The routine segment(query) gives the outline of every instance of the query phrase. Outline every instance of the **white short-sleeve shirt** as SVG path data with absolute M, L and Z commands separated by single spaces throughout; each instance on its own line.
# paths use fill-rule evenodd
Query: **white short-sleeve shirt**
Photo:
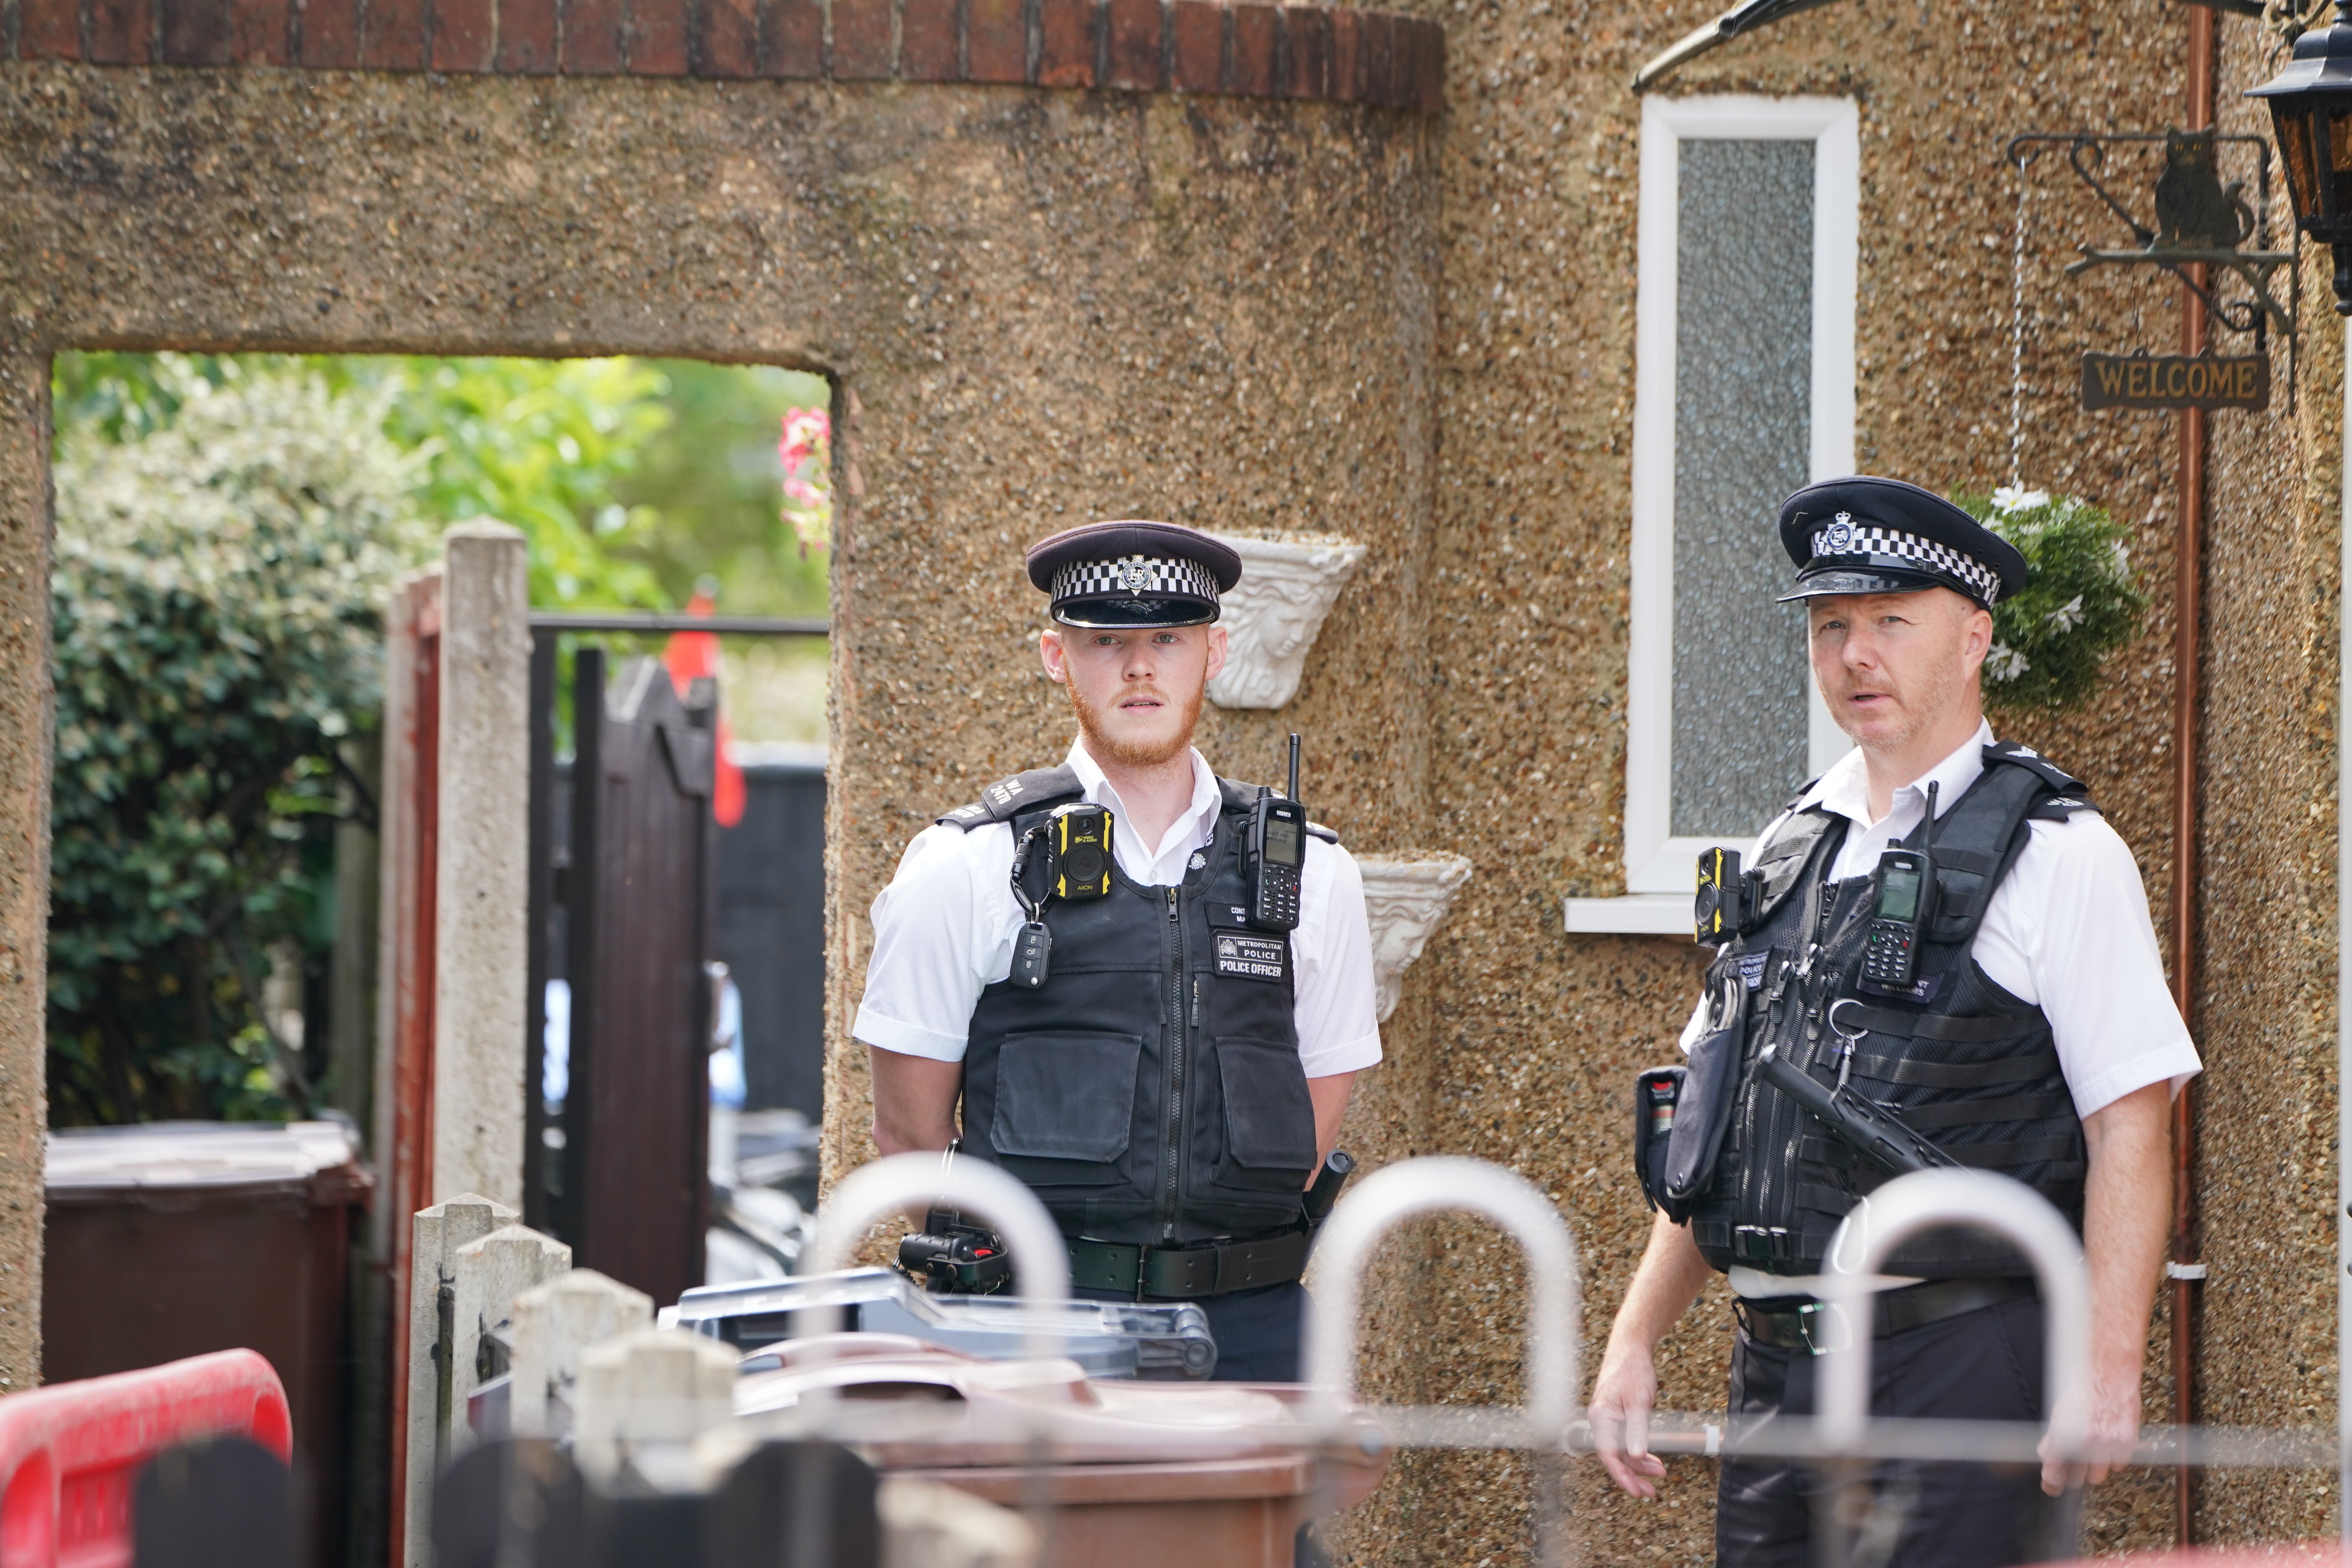
M 947 1062 L 963 1059 L 971 1015 L 984 987 L 1008 978 L 1023 916 L 1009 886 L 1014 843 L 1009 823 L 967 831 L 949 825 L 928 827 L 909 843 L 893 879 L 870 907 L 875 943 L 852 1036 L 871 1047 Z M 1381 1060 L 1370 939 L 1360 873 L 1347 849 L 1309 836 L 1303 863 L 1299 924 L 1292 933 L 1296 1036 L 1306 1077 L 1325 1077 L 1370 1068 Z M 1194 853 L 1209 844 L 1222 805 L 1216 778 L 1197 751 L 1192 752 L 1193 788 L 1187 808 L 1152 847 L 1128 830 L 1124 805 L 1080 741 L 1066 756 L 1089 802 L 1108 807 L 1119 826 L 1113 835 L 1115 858 L 1129 881 L 1161 888 L 1181 883 Z
M 2128 847 L 2103 816 L 2081 812 L 2063 821 L 2032 821 L 2029 842 L 1992 895 L 1970 952 L 1989 978 L 2024 1003 L 2039 1005 L 2052 1026 L 2056 1051 L 2078 1115 L 2085 1118 L 2138 1089 L 2167 1080 L 2174 1092 L 2201 1070 L 2201 1060 L 2168 988 L 2139 870 Z M 1871 874 L 1882 851 L 1901 840 L 1924 818 L 1927 784 L 1937 783 L 1939 820 L 1983 772 L 1981 750 L 1994 739 L 1987 723 L 1973 737 L 1919 779 L 1895 791 L 1885 817 L 1869 820 L 1865 761 L 1858 749 L 1846 754 L 1800 797 L 1796 809 L 1818 805 L 1848 819 L 1849 828 L 1831 872 L 1837 880 Z M 1686 1052 L 1704 1030 L 1704 999 L 1681 1037 Z

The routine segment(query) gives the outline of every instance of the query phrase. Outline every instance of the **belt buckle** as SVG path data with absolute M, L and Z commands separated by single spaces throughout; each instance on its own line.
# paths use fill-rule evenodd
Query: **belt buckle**
M 1833 1351 L 1843 1351 L 1853 1347 L 1853 1338 L 1850 1321 L 1842 1307 L 1837 1303 L 1814 1301 L 1799 1307 L 1796 1310 L 1800 1336 L 1810 1354 L 1816 1357 Z M 1822 1325 L 1818 1338 L 1815 1324 Z

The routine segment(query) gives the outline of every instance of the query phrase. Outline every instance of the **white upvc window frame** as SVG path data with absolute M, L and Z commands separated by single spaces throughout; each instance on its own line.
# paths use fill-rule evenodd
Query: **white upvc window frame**
M 1644 99 L 1640 142 L 1635 400 L 1632 452 L 1632 533 L 1624 859 L 1627 898 L 1569 900 L 1570 931 L 1688 932 L 1696 855 L 1721 838 L 1672 835 L 1674 565 L 1679 152 L 1685 140 L 1806 140 L 1815 144 L 1809 477 L 1815 481 L 1853 472 L 1860 181 L 1858 106 L 1851 98 L 1727 96 Z M 1812 691 L 1808 741 L 1811 770 L 1819 773 L 1850 746 Z M 1778 550 L 1778 542 L 1759 522 L 1758 549 Z

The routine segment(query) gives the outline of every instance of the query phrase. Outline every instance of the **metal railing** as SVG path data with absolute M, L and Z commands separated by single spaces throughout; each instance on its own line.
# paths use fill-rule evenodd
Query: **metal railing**
M 1652 1453 L 1802 1463 L 1821 1472 L 1815 1560 L 1844 1568 L 1898 1538 L 1905 1489 L 1872 1473 L 1890 1461 L 2038 1463 L 2046 1456 L 2145 1466 L 2328 1468 L 2337 1448 L 2326 1432 L 2147 1426 L 2126 1451 L 2110 1451 L 2089 1420 L 2090 1293 L 2080 1244 L 2067 1222 L 2031 1188 L 1986 1172 L 1931 1171 L 1891 1181 L 1860 1203 L 1834 1236 L 1814 1290 L 1855 1331 L 1827 1341 L 1817 1416 L 1653 1413 L 1648 1442 Z M 1321 1518 L 1368 1489 L 1386 1455 L 1408 1447 L 1525 1452 L 1532 1468 L 1534 1557 L 1548 1568 L 1568 1558 L 1567 1467 L 1594 1453 L 1592 1427 L 1580 1408 L 1581 1302 L 1578 1249 L 1567 1221 L 1531 1183 L 1507 1169 L 1464 1158 L 1436 1157 L 1402 1161 L 1374 1173 L 1336 1207 L 1318 1238 L 1302 1391 L 1245 1393 L 1242 1417 L 1222 1406 L 1210 1448 L 1193 1415 L 1170 1420 L 1166 1458 L 1285 1454 L 1309 1464 L 1295 1511 Z M 2020 1248 L 2037 1274 L 2046 1315 L 2046 1423 L 1883 1417 L 1870 1414 L 1872 1293 L 1897 1283 L 1878 1272 L 1907 1239 L 1945 1227 L 1987 1232 Z M 1523 1402 L 1517 1405 L 1358 1405 L 1362 1279 L 1383 1237 L 1406 1220 L 1439 1213 L 1469 1213 L 1512 1236 L 1527 1264 Z M 817 1439 L 880 1453 L 969 1453 L 966 1463 L 1015 1467 L 1022 1478 L 1014 1502 L 1049 1556 L 1068 1547 L 1057 1518 L 1069 1476 L 1107 1458 L 1100 1402 L 1057 1394 L 1080 1374 L 1072 1363 L 1003 1367 L 977 1384 L 1007 1394 L 966 1404 L 894 1398 L 887 1356 L 876 1363 L 879 1398 L 855 1397 L 856 1374 L 812 1381 L 789 1422 L 740 1415 L 729 1426 L 740 1442 Z M 852 1263 L 877 1221 L 927 1202 L 949 1204 L 993 1226 L 1010 1253 L 1024 1299 L 1056 1305 L 1069 1299 L 1066 1246 L 1048 1215 L 1024 1184 L 988 1163 L 922 1153 L 881 1159 L 849 1174 L 820 1212 L 809 1267 L 825 1272 Z M 1027 1358 L 1055 1358 L 1062 1345 L 1041 1311 L 1024 1332 Z M 793 1315 L 794 1336 L 825 1333 L 834 1313 L 813 1306 Z M 2071 1546 L 2074 1514 L 2059 1509 L 2046 1547 Z

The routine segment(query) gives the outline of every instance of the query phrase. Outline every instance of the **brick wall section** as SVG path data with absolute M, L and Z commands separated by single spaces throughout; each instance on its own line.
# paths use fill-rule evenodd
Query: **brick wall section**
M 1234 5 L 1224 0 L 0 0 L 12 26 L 0 28 L 0 59 L 85 60 L 100 65 L 273 66 L 465 74 L 673 76 L 993 83 L 1135 91 L 1160 90 L 1360 103 L 1434 115 L 1444 109 L 1445 37 L 1441 25 L 1420 17 L 1323 5 Z

